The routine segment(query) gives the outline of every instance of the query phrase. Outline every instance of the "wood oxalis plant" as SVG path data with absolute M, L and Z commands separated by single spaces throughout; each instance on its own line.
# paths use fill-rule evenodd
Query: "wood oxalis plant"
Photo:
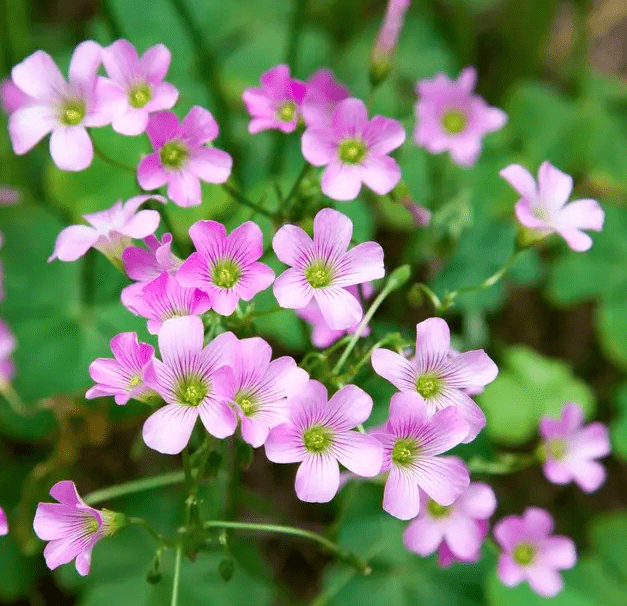
M 140 525 L 154 538 L 156 556 L 150 579 L 158 581 L 163 550 L 175 550 L 172 604 L 177 605 L 182 557 L 192 558 L 212 540 L 223 546 L 225 555 L 219 570 L 225 579 L 233 575 L 228 543 L 234 533 L 273 533 L 307 538 L 366 576 L 371 570 L 365 558 L 318 534 L 294 526 L 206 518 L 200 489 L 216 475 L 216 441 L 233 436 L 278 464 L 296 464 L 295 493 L 304 502 L 329 503 L 347 482 L 374 482 L 382 485 L 382 508 L 390 515 L 409 522 L 404 534 L 404 547 L 423 557 L 438 551 L 440 565 L 476 562 L 486 541 L 499 551 L 498 578 L 509 587 L 525 581 L 541 596 L 555 596 L 564 586 L 559 571 L 574 566 L 577 552 L 571 538 L 554 534 L 551 513 L 532 506 L 489 527 L 498 499 L 489 484 L 471 481 L 472 465 L 446 452 L 475 440 L 487 421 L 473 397 L 497 377 L 498 367 L 483 350 L 459 352 L 452 349 L 446 315 L 460 293 L 491 288 L 521 254 L 556 233 L 575 251 L 587 251 L 593 242 L 585 230 L 601 231 L 605 215 L 595 199 L 569 201 L 574 180 L 546 161 L 540 166 L 537 179 L 521 164 L 504 166 L 500 174 L 520 196 L 514 208 L 519 228 L 512 255 L 488 280 L 438 295 L 422 283 L 417 287 L 433 308 L 434 316 L 417 324 L 415 344 L 394 333 L 370 337 L 369 323 L 386 297 L 410 281 L 409 266 L 386 267 L 383 247 L 375 241 L 355 242 L 352 221 L 342 211 L 342 202 L 355 199 L 363 187 L 403 203 L 421 228 L 429 223 L 430 212 L 411 201 L 393 153 L 407 137 L 402 123 L 380 115 L 369 116 L 368 106 L 322 67 L 305 82 L 292 78 L 289 64 L 274 65 L 260 76 L 260 87 L 243 90 L 251 136 L 265 130 L 301 133 L 302 171 L 276 213 L 248 197 L 231 178 L 233 159 L 228 151 L 210 145 L 219 136 L 219 125 L 209 111 L 195 104 L 182 119 L 173 111 L 180 93 L 167 79 L 171 52 L 160 43 L 140 55 L 130 42 L 122 38 L 105 47 L 87 40 L 74 49 L 66 79 L 48 54 L 40 49 L 15 66 L 2 88 L 13 152 L 24 155 L 49 133 L 51 158 L 62 171 L 87 170 L 95 154 L 119 166 L 94 147 L 89 130 L 109 125 L 123 137 L 147 136 L 151 149 L 132 170 L 143 193 L 85 217 L 85 224 L 68 226 L 59 234 L 49 261 L 74 262 L 94 247 L 132 281 L 119 295 L 128 312 L 145 318 L 159 349 L 140 341 L 135 331 L 118 333 L 110 342 L 113 358 L 96 358 L 88 368 L 94 383 L 85 398 L 113 397 L 120 407 L 134 399 L 147 405 L 142 437 L 149 449 L 182 458 L 182 470 L 106 488 L 81 498 L 70 479 L 49 488 L 54 503 L 39 503 L 34 520 L 34 532 L 47 543 L 43 555 L 51 570 L 73 560 L 80 575 L 88 575 L 95 544 L 130 525 Z M 417 83 L 415 143 L 436 155 L 446 151 L 458 166 L 472 166 L 481 154 L 483 136 L 505 126 L 507 115 L 474 93 L 477 69 L 467 66 L 455 81 L 440 73 Z M 547 480 L 559 484 L 575 482 L 587 493 L 603 484 L 606 472 L 597 460 L 609 454 L 608 430 L 600 423 L 584 424 L 581 406 L 565 402 L 560 419 L 542 417 L 539 428 L 541 446 L 532 454 L 512 454 L 490 463 L 506 472 L 541 463 Z M 195 206 L 201 203 L 201 182 L 221 184 L 228 196 L 274 224 L 271 247 L 264 248 L 262 229 L 251 219 L 230 231 L 214 220 L 199 220 L 188 229 L 194 252 L 187 251 L 167 223 L 166 205 Z M 186 488 L 185 515 L 176 536 L 161 536 L 144 519 L 93 506 L 124 495 L 183 482 Z M 299 361 L 287 356 L 276 357 L 263 337 L 249 336 L 256 317 L 287 308 L 311 325 L 312 350 Z M 371 92 L 387 77 L 409 0 L 391 0 L 371 56 Z M 368 426 L 374 399 L 352 381 L 365 370 L 378 374 L 396 387 L 384 425 Z M 8 393 L 13 370 L 10 355 L 16 344 L 7 324 L 0 323 L 0 375 Z M 271 287 L 278 307 L 255 311 L 255 296 Z M 263 261 L 273 254 L 286 266 L 279 275 Z M 312 182 L 326 197 L 310 197 Z M 10 531 L 0 509 L 0 532 Z M 168 231 L 156 236 L 162 219 Z M 15 193 L 2 189 L 6 201 Z

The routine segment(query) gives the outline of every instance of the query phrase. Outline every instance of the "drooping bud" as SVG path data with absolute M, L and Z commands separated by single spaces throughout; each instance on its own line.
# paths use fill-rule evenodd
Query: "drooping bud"
M 370 79 L 373 89 L 383 82 L 389 73 L 392 61 L 401 31 L 404 24 L 405 14 L 410 4 L 410 0 L 389 0 L 383 22 L 378 34 L 371 56 Z

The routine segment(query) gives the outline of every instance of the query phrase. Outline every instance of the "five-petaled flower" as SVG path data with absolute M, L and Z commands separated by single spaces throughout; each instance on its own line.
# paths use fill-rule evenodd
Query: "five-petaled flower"
M 73 53 L 69 68 L 69 82 L 66 82 L 54 61 L 46 52 L 39 50 L 30 55 L 12 69 L 11 76 L 13 84 L 30 99 L 23 97 L 9 116 L 9 132 L 14 151 L 18 155 L 24 154 L 34 147 L 44 136 L 51 132 L 50 151 L 52 158 L 59 168 L 69 171 L 82 171 L 91 164 L 94 152 L 92 142 L 87 131 L 88 127 L 104 126 L 112 122 L 118 111 L 119 86 L 107 79 L 96 75 L 101 61 L 102 47 L 94 41 L 85 41 L 78 45 Z
M 396 161 L 387 154 L 402 145 L 405 139 L 405 130 L 399 121 L 378 115 L 369 120 L 367 108 L 360 99 L 350 98 L 339 102 L 333 111 L 330 124 L 318 123 L 307 128 L 302 137 L 302 152 L 306 160 L 315 166 L 327 166 L 322 174 L 321 185 L 322 192 L 331 198 L 342 201 L 352 200 L 356 198 L 360 191 L 362 183 L 380 195 L 388 194 L 401 179 L 401 170 Z
M 326 388 L 318 381 L 310 381 L 290 399 L 290 421 L 272 429 L 265 442 L 266 455 L 273 463 L 300 463 L 296 476 L 295 487 L 298 498 L 308 502 L 329 502 L 339 490 L 340 476 L 338 461 L 357 476 L 372 477 L 379 473 L 382 461 L 382 445 L 373 437 L 352 430 L 369 417 L 373 406 L 372 398 L 361 389 L 353 385 L 344 386 L 329 401 Z
M 73 482 L 67 480 L 56 483 L 50 490 L 50 494 L 59 503 L 40 503 L 37 508 L 33 524 L 34 530 L 39 538 L 49 542 L 43 551 L 48 568 L 54 569 L 75 559 L 76 570 L 82 577 L 89 573 L 93 547 L 101 538 L 113 535 L 120 527 L 126 524 L 125 516 L 108 510 L 97 510 L 87 505 L 80 497 Z
M 189 235 L 197 251 L 191 255 L 181 266 L 176 274 L 176 278 L 182 286 L 197 288 L 207 293 L 212 300 L 212 307 L 219 314 L 227 316 L 233 313 L 240 299 L 250 301 L 256 294 L 269 287 L 274 280 L 274 270 L 257 260 L 263 255 L 263 235 L 260 228 L 251 221 L 247 221 L 227 235 L 226 228 L 219 222 L 209 220 L 197 222 L 189 228 Z
M 588 493 L 596 491 L 604 482 L 606 477 L 605 468 L 596 460 L 610 454 L 611 449 L 607 427 L 599 421 L 583 426 L 583 412 L 581 406 L 574 402 L 568 402 L 564 407 L 558 420 L 545 415 L 540 419 L 539 431 L 543 440 L 539 450 L 544 460 L 543 468 L 544 474 L 551 482 L 562 485 L 573 481 L 584 491 Z
M 335 79 L 333 73 L 327 69 L 319 69 L 309 78 L 306 84 L 307 88 L 301 107 L 303 118 L 307 127 L 313 127 L 317 126 L 326 127 L 330 126 L 333 111 L 339 102 L 350 96 L 349 90 L 342 84 Z
M 372 353 L 371 361 L 375 372 L 389 381 L 402 392 L 417 392 L 424 398 L 430 414 L 449 406 L 454 406 L 459 409 L 468 425 L 469 432 L 463 441 L 468 442 L 472 441 L 483 427 L 486 421 L 484 413 L 466 392 L 482 387 L 493 381 L 498 373 L 498 368 L 483 350 L 474 350 L 451 356 L 450 341 L 450 331 L 446 322 L 440 318 L 430 318 L 416 325 L 416 345 L 415 356 L 411 361 L 400 354 L 386 349 L 377 349 Z
M 137 179 L 143 190 L 154 190 L 166 184 L 168 197 L 181 207 L 195 206 L 201 204 L 201 188 L 200 181 L 216 184 L 226 182 L 230 175 L 232 166 L 232 158 L 227 152 L 213 147 L 207 147 L 206 143 L 213 141 L 218 135 L 220 129 L 210 112 L 199 106 L 193 106 L 181 123 L 175 114 L 167 111 L 154 113 L 150 116 L 146 131 L 155 151 L 142 158 L 137 170 Z
M 449 506 L 469 485 L 469 475 L 465 464 L 456 457 L 446 457 L 438 456 L 461 443 L 468 432 L 467 424 L 456 407 L 450 406 L 431 415 L 422 397 L 418 393 L 403 392 L 394 394 L 390 403 L 390 415 L 387 423 L 372 433 L 384 446 L 382 472 L 389 471 L 384 492 L 383 509 L 399 519 L 408 520 L 417 516 L 420 511 L 420 488 L 438 505 Z
M 432 79 L 426 79 L 417 83 L 416 89 L 419 99 L 415 106 L 415 111 L 417 122 L 414 133 L 414 141 L 420 146 L 435 154 L 449 151 L 454 162 L 461 166 L 469 166 L 474 164 L 480 155 L 482 147 L 482 139 L 486 134 L 501 129 L 507 121 L 507 114 L 500 109 L 488 105 L 482 97 L 473 93 L 476 83 L 477 73 L 474 67 L 467 67 L 461 72 L 457 81 L 453 81 L 441 72 Z
M 592 199 L 581 199 L 567 203 L 573 188 L 573 179 L 546 161 L 539 167 L 537 184 L 527 169 L 520 165 L 513 164 L 500 171 L 500 175 L 509 182 L 521 197 L 516 204 L 515 211 L 519 222 L 540 238 L 556 233 L 564 239 L 573 251 L 586 251 L 593 245 L 592 238 L 582 230 L 602 231 L 605 213 L 597 201 Z
M 143 239 L 147 249 L 133 246 L 125 248 L 122 254 L 122 260 L 125 271 L 128 277 L 139 282 L 148 282 L 159 276 L 163 271 L 167 271 L 170 275 L 175 275 L 183 261 L 173 254 L 171 249 L 173 237 L 171 233 L 165 233 L 160 241 L 156 236 L 150 235 Z
M 521 516 L 510 515 L 502 519 L 496 524 L 493 534 L 502 551 L 499 559 L 497 572 L 500 580 L 506 586 L 513 587 L 526 580 L 534 592 L 543 597 L 553 597 L 563 589 L 563 581 L 558 570 L 571 568 L 575 565 L 577 557 L 575 544 L 569 537 L 552 535 L 553 519 L 547 511 L 529 506 Z
M 324 319 L 330 328 L 337 330 L 349 329 L 362 319 L 363 311 L 359 302 L 345 287 L 367 282 L 384 276 L 383 248 L 377 242 L 366 242 L 347 250 L 351 240 L 353 228 L 352 221 L 345 215 L 332 209 L 321 209 L 314 218 L 313 240 L 298 226 L 288 224 L 280 228 L 274 236 L 272 244 L 277 257 L 284 263 L 291 266 L 276 279 L 273 289 L 280 306 L 292 309 L 304 308 L 315 298 Z

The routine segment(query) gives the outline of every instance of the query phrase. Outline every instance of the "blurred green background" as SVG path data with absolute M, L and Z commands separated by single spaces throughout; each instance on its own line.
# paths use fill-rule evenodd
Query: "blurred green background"
M 608 218 L 589 253 L 575 253 L 556 240 L 523 255 L 503 282 L 483 293 L 464 296 L 447 316 L 461 349 L 484 347 L 502 368 L 498 379 L 478 398 L 488 417 L 488 428 L 460 455 L 489 457 L 503 448 L 526 451 L 535 447 L 537 419 L 546 412 L 557 415 L 566 399 L 579 400 L 590 415 L 610 425 L 614 455 L 606 461 L 609 479 L 599 492 L 587 497 L 576 486 L 551 486 L 536 468 L 501 477 L 479 477 L 495 486 L 499 502 L 498 517 L 536 504 L 555 514 L 557 531 L 575 538 L 581 557 L 576 569 L 565 573 L 566 590 L 549 602 L 558 606 L 624 606 L 627 602 L 627 108 L 627 6 L 623 0 L 413 0 L 390 75 L 374 96 L 370 111 L 402 120 L 409 137 L 397 156 L 414 199 L 434 212 L 429 229 L 415 229 L 407 212 L 398 204 L 364 191 L 358 200 L 337 207 L 354 218 L 357 240 L 376 239 L 385 247 L 387 268 L 410 262 L 415 281 L 425 280 L 438 294 L 485 279 L 503 263 L 513 248 L 515 194 L 497 172 L 516 161 L 535 172 L 545 158 L 576 178 L 576 196 L 600 199 Z M 45 142 L 21 159 L 12 154 L 4 119 L 0 121 L 0 182 L 20 189 L 23 203 L 0 211 L 6 293 L 0 312 L 17 336 L 15 388 L 28 407 L 29 416 L 19 416 L 0 398 L 0 503 L 10 517 L 11 535 L 0 539 L 0 603 L 27 605 L 153 605 L 169 603 L 172 557 L 165 556 L 163 581 L 150 586 L 145 579 L 154 555 L 152 543 L 133 528 L 97 545 L 91 575 L 81 580 L 70 565 L 49 573 L 41 555 L 42 543 L 31 533 L 34 508 L 57 479 L 74 478 L 81 492 L 177 468 L 177 460 L 148 450 L 137 435 L 147 412 L 137 403 L 121 408 L 109 400 L 84 401 L 90 361 L 109 354 L 108 340 L 120 331 L 135 330 L 150 342 L 144 323 L 120 306 L 119 291 L 128 282 L 99 255 L 90 263 L 45 263 L 61 228 L 138 192 L 134 177 L 97 159 L 83 173 L 63 173 L 51 163 Z M 197 103 L 213 111 L 222 129 L 217 144 L 235 156 L 235 178 L 249 196 L 275 209 L 274 187 L 288 191 L 303 165 L 298 135 L 249 134 L 241 93 L 272 66 L 289 58 L 294 76 L 305 79 L 319 67 L 330 67 L 356 97 L 367 98 L 370 50 L 385 9 L 383 0 L 185 0 L 194 29 L 180 17 L 181 0 L 52 0 L 0 0 L 0 76 L 37 48 L 49 52 L 65 70 L 75 44 L 89 37 L 105 44 L 125 36 L 141 51 L 162 41 L 173 53 L 168 79 L 180 90 L 179 116 Z M 487 550 L 481 563 L 439 571 L 433 558 L 421 559 L 405 551 L 399 537 L 404 525 L 380 511 L 380 486 L 350 486 L 328 506 L 300 504 L 293 492 L 293 467 L 270 465 L 260 451 L 242 475 L 235 506 L 238 519 L 261 518 L 323 531 L 370 560 L 374 573 L 361 579 L 345 565 L 334 562 L 316 547 L 286 538 L 234 538 L 235 575 L 228 583 L 217 574 L 221 551 L 212 551 L 183 566 L 180 604 L 396 606 L 530 606 L 544 602 L 524 586 L 508 590 L 495 579 L 495 554 Z M 458 169 L 444 156 L 432 157 L 412 143 L 414 83 L 443 70 L 453 77 L 469 63 L 479 68 L 478 92 L 510 114 L 506 128 L 488 137 L 480 160 L 472 169 Z M 151 519 L 157 529 L 171 532 L 181 523 L 183 489 L 169 488 L 114 501 L 109 507 Z M 167 208 L 178 238 L 185 242 L 187 227 L 200 218 L 215 218 L 231 228 L 251 216 L 214 186 L 203 184 L 203 205 L 194 209 Z M 375 335 L 393 329 L 412 339 L 416 323 L 433 312 L 407 288 L 388 299 L 372 323 Z M 299 357 L 308 346 L 307 330 L 290 311 L 259 319 L 255 328 L 281 353 Z M 133 166 L 148 149 L 145 137 L 124 138 L 106 127 L 92 134 L 105 153 Z M 392 387 L 367 369 L 358 381 L 376 399 L 372 425 L 385 419 Z M 224 515 L 227 475 L 221 470 L 205 494 L 210 515 Z M 270 290 L 257 297 L 259 308 L 273 304 Z M 275 228 L 262 219 L 266 247 Z

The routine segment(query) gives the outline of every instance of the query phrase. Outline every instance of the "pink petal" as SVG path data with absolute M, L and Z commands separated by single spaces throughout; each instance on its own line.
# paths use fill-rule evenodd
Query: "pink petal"
M 97 76 L 95 82 L 95 92 L 92 99 L 92 104 L 89 108 L 81 124 L 87 127 L 97 127 L 104 126 L 109 124 L 128 107 L 128 102 L 125 90 L 118 84 L 104 77 Z
M 330 286 L 325 288 L 313 289 L 313 295 L 320 308 L 323 318 L 330 328 L 339 330 L 353 327 L 357 323 L 362 319 L 363 311 L 359 302 L 356 298 L 343 288 Z
M 51 56 L 46 52 L 38 50 L 27 57 L 13 68 L 11 72 L 11 77 L 15 85 L 23 92 L 36 99 L 49 101 L 58 97 L 59 93 L 66 89 L 67 85 L 60 71 Z
M 570 483 L 574 477 L 574 473 L 570 466 L 557 460 L 549 459 L 543 465 L 543 472 L 546 478 L 551 482 L 558 485 L 564 485 Z
M 88 538 L 81 539 L 71 536 L 63 539 L 51 541 L 45 548 L 43 554 L 48 568 L 52 570 L 62 565 L 70 562 L 76 557 L 85 549 L 89 548 L 92 541 Z
M 185 375 L 185 362 L 194 358 L 203 349 L 204 335 L 204 327 L 201 319 L 197 315 L 178 318 L 173 318 L 164 322 L 158 336 L 159 347 L 164 363 L 173 369 L 181 369 L 181 375 Z
M 584 252 L 590 249 L 593 244 L 592 238 L 587 234 L 572 227 L 560 227 L 557 231 L 566 242 L 571 249 L 578 252 Z
M 496 509 L 497 503 L 496 497 L 492 487 L 484 483 L 471 483 L 467 489 L 460 497 L 456 503 L 456 507 L 468 517 L 478 520 L 486 520 L 491 517 Z
M 262 263 L 254 262 L 248 266 L 246 271 L 242 276 L 239 283 L 236 288 L 238 296 L 245 301 L 249 301 L 258 293 L 266 289 L 274 282 L 275 274 L 271 268 Z
M 400 430 L 394 434 L 406 436 L 411 430 L 407 428 L 420 428 L 421 431 L 426 425 L 428 427 L 429 412 L 425 401 L 420 394 L 415 391 L 401 391 L 393 395 L 390 401 L 390 411 L 389 420 Z
M 556 596 L 563 589 L 564 583 L 560 574 L 556 571 L 550 568 L 532 567 L 526 571 L 527 579 L 532 590 L 542 597 L 550 598 Z
M 55 164 L 63 170 L 72 171 L 81 171 L 87 168 L 91 163 L 93 159 L 93 148 L 91 140 L 85 128 L 81 126 L 73 126 L 69 127 L 59 126 L 53 131 L 50 140 L 50 153 Z
M 107 47 L 103 49 L 102 60 L 106 71 L 109 77 L 120 84 L 131 84 L 135 76 L 138 72 L 139 60 L 137 52 L 135 48 L 128 40 L 122 39 L 118 39 Z
M 368 123 L 368 112 L 366 106 L 360 99 L 354 98 L 350 98 L 339 102 L 332 115 L 332 123 L 334 131 L 339 134 L 341 133 L 341 138 L 361 138 L 362 134 L 366 128 Z
M 401 178 L 401 170 L 397 162 L 389 156 L 384 156 L 368 155 L 361 164 L 359 174 L 362 182 L 368 187 L 376 193 L 380 195 L 386 195 L 398 184 Z
M 364 137 L 370 154 L 379 157 L 389 153 L 402 145 L 405 140 L 406 136 L 405 130 L 400 122 L 396 120 L 377 115 L 372 118 L 369 123 L 364 132 Z M 372 189 L 372 187 L 366 183 Z
M 73 225 L 62 230 L 57 238 L 53 253 L 48 260 L 49 262 L 56 258 L 62 261 L 75 261 L 86 253 L 96 242 L 99 236 L 97 231 L 92 227 L 81 225 Z
M 39 105 L 20 107 L 10 115 L 8 125 L 9 133 L 14 152 L 18 155 L 24 154 L 34 147 L 40 140 L 57 127 L 58 123 L 51 111 L 47 106 Z
M 447 523 L 445 534 L 447 544 L 455 556 L 463 560 L 469 560 L 474 556 L 480 547 L 483 541 L 483 537 L 479 526 L 474 520 L 461 516 L 453 516 Z
M 424 491 L 434 500 L 441 505 L 446 506 L 451 505 L 468 486 L 470 481 L 468 471 L 464 463 L 455 457 L 434 457 L 419 460 L 416 467 L 413 471 L 413 478 Z
M 450 406 L 436 412 L 431 418 L 428 424 L 421 431 L 420 439 L 421 445 L 421 454 L 431 457 L 446 452 L 461 443 L 468 433 L 468 427 L 460 411 L 455 406 Z
M 93 545 L 91 545 L 79 553 L 76 558 L 75 565 L 77 572 L 82 576 L 88 575 L 90 570 Z
M 572 445 L 577 457 L 596 458 L 604 457 L 610 454 L 611 450 L 609 436 L 607 427 L 603 423 L 596 422 L 590 424 L 582 429 L 574 436 Z
M 0 507 L 0 536 L 5 536 L 9 531 L 8 523 L 5 512 Z
M 231 407 L 224 401 L 216 402 L 211 401 L 206 403 L 204 401 L 198 408 L 201 420 L 207 431 L 216 438 L 222 439 L 232 435 L 237 427 L 237 418 L 235 413 Z
M 261 257 L 263 253 L 263 235 L 261 230 L 257 224 L 252 221 L 247 221 L 242 224 L 233 230 L 227 238 L 228 243 L 226 247 L 235 260 L 243 264 L 248 264 L 255 261 Z
M 60 503 L 65 505 L 80 506 L 84 506 L 85 504 L 79 494 L 73 481 L 65 480 L 56 483 L 50 489 L 49 494 Z
M 446 380 L 447 386 L 459 388 L 475 388 L 482 387 L 492 382 L 496 377 L 498 373 L 498 367 L 483 350 L 473 350 L 456 355 L 450 362 L 450 367 L 446 373 Z
M 327 503 L 335 496 L 339 488 L 339 467 L 337 461 L 333 457 L 326 455 L 313 455 L 309 454 L 302 462 L 297 471 L 295 483 L 296 494 L 300 500 L 307 502 Z
M 549 162 L 545 160 L 539 168 L 538 177 L 538 196 L 545 206 L 552 211 L 560 210 L 566 203 L 573 189 L 573 180 L 571 176 L 564 173 L 555 167 Z
M 186 168 L 197 177 L 206 182 L 211 183 L 223 183 L 227 181 L 231 173 L 233 160 L 231 156 L 225 151 L 215 148 L 200 147 L 194 150 L 192 154 L 187 161 Z
M 144 109 L 148 112 L 152 112 L 172 108 L 176 103 L 179 97 L 179 93 L 175 86 L 166 82 L 161 82 L 161 83 L 153 85 L 152 96 L 149 102 L 145 105 Z
M 199 205 L 202 201 L 201 187 L 199 179 L 194 175 L 186 170 L 181 170 L 170 174 L 168 180 L 168 190 L 167 188 L 168 197 L 181 207 L 189 207 Z
M 409 550 L 423 557 L 425 557 L 435 552 L 435 551 L 442 542 L 443 538 L 443 530 L 441 526 L 432 522 L 428 517 L 420 517 L 411 522 L 405 530 L 403 534 L 403 544 Z
M 572 468 L 572 475 L 575 481 L 585 493 L 590 493 L 594 492 L 604 484 L 607 476 L 606 471 L 602 464 L 595 461 L 587 461 L 585 462 L 579 462 Z
M 139 61 L 141 70 L 149 81 L 153 83 L 161 82 L 164 78 L 169 68 L 171 60 L 171 54 L 168 48 L 162 44 L 158 44 L 146 50 Z
M 461 71 L 459 75 L 456 83 L 458 88 L 464 92 L 469 95 L 473 92 L 476 85 L 477 75 L 477 70 L 472 66 L 468 66 Z
M 477 161 L 482 149 L 482 145 L 481 138 L 477 135 L 472 136 L 467 135 L 451 144 L 450 149 L 451 157 L 455 163 L 463 167 L 471 166 Z
M 272 241 L 272 247 L 279 260 L 287 265 L 303 267 L 313 248 L 313 241 L 300 227 L 288 224 L 282 226 L 276 233 Z
M 153 147 L 156 150 L 160 149 L 167 142 L 179 136 L 179 121 L 176 115 L 171 112 L 165 111 L 151 114 L 146 131 Z
M 384 253 L 382 248 L 377 242 L 365 242 L 354 247 L 344 255 L 342 260 L 341 271 L 337 274 L 335 282 L 338 286 L 346 286 L 359 284 L 384 277 L 385 273 L 383 259 Z
M 539 540 L 544 538 L 551 534 L 554 524 L 553 519 L 550 514 L 546 510 L 535 507 L 528 507 L 524 512 L 523 517 L 526 533 L 531 537 Z
M 198 408 L 191 406 L 183 406 L 176 404 L 168 404 L 155 412 L 145 421 L 142 431 L 144 442 L 152 449 L 164 454 L 179 454 L 188 443 L 199 413 Z
M 565 206 L 559 216 L 560 225 L 567 225 L 581 230 L 588 229 L 596 231 L 601 231 L 604 223 L 605 214 L 599 203 L 595 200 L 589 199 L 582 199 L 571 202 Z
M 463 420 L 467 426 L 467 436 L 461 441 L 464 443 L 471 443 L 486 424 L 486 418 L 481 408 L 465 393 L 458 389 L 451 389 L 445 388 L 440 394 L 429 400 L 436 403 L 438 408 L 455 407 L 462 415 Z
M 574 541 L 568 537 L 562 536 L 550 536 L 542 542 L 541 553 L 542 565 L 553 568 L 564 569 L 572 568 L 575 564 L 577 559 L 576 547 Z
M 493 534 L 497 542 L 502 549 L 506 551 L 512 551 L 525 535 L 525 524 L 520 516 L 510 515 L 503 518 L 495 525 Z
M 321 255 L 326 259 L 330 259 L 336 256 L 341 255 L 347 251 L 353 232 L 353 224 L 350 218 L 342 213 L 330 208 L 326 208 L 319 211 L 314 218 L 313 230 L 314 234 L 314 244 L 316 252 Z
M 338 160 L 333 160 L 327 166 L 322 174 L 321 187 L 323 193 L 334 200 L 343 201 L 353 200 L 357 197 L 361 188 L 361 173 L 360 166 L 342 163 Z
M 72 86 L 77 86 L 82 90 L 90 93 L 95 85 L 96 73 L 102 60 L 102 47 L 98 43 L 88 40 L 79 44 L 73 52 L 69 67 L 69 81 Z
M 347 385 L 334 394 L 327 404 L 328 417 L 332 420 L 333 427 L 338 431 L 345 431 L 353 428 L 367 420 L 371 413 L 373 404 L 373 400 L 367 393 L 360 388 L 354 385 Z
M 144 157 L 139 164 L 137 171 L 137 177 L 140 187 L 145 190 L 154 190 L 166 184 L 168 180 L 168 174 L 162 165 L 158 153 L 151 153 Z
M 337 155 L 338 144 L 333 132 L 328 129 L 316 128 L 309 128 L 302 134 L 301 145 L 302 153 L 306 160 L 314 166 L 322 166 L 331 162 Z
M 420 497 L 418 487 L 413 477 L 401 470 L 393 466 L 390 471 L 385 485 L 383 501 L 383 509 L 391 515 L 402 520 L 408 520 L 414 518 L 419 513 L 420 507 Z
M 518 220 L 522 225 L 532 229 L 549 232 L 554 231 L 554 228 L 545 221 L 539 218 L 533 213 L 530 200 L 526 198 L 522 198 L 515 204 L 515 213 Z
M 336 457 L 339 462 L 352 472 L 363 477 L 373 477 L 379 474 L 382 466 L 383 454 L 383 446 L 375 437 L 361 434 L 355 431 L 350 431 L 337 436 L 334 440 L 332 454 Z
M 417 337 L 416 338 L 416 353 L 415 362 L 418 375 L 422 375 L 439 368 L 446 359 L 449 354 L 450 348 L 450 331 L 446 321 L 440 318 L 430 318 L 420 323 L 416 326 Z
M 224 242 L 227 238 L 226 228 L 220 222 L 209 220 L 202 220 L 195 223 L 190 227 L 189 232 L 190 237 L 197 251 L 204 257 L 212 259 L 216 256 L 223 246 Z
M 401 391 L 415 391 L 417 377 L 415 369 L 409 361 L 398 353 L 385 349 L 375 349 L 372 354 L 371 361 L 374 370 L 378 374 L 390 382 Z
M 113 130 L 120 134 L 128 136 L 136 136 L 144 132 L 147 127 L 149 115 L 145 108 L 137 108 L 129 107 L 125 112 L 115 117 L 112 122 L 112 126 Z M 147 187 L 143 189 L 155 189 Z
M 311 300 L 314 294 L 314 290 L 306 280 L 302 271 L 296 269 L 290 268 L 277 277 L 273 285 L 273 292 L 280 306 L 285 308 L 298 309 L 307 305 Z
M 520 584 L 525 579 L 525 573 L 524 569 L 515 563 L 509 553 L 502 553 L 499 557 L 497 572 L 500 581 L 507 587 L 513 587 Z
M 207 110 L 199 106 L 193 106 L 183 120 L 181 132 L 183 138 L 193 147 L 197 147 L 207 142 L 214 140 L 219 135 L 219 129 L 217 123 L 211 113 Z
M 160 218 L 159 212 L 155 210 L 143 210 L 136 213 L 132 219 L 119 229 L 119 233 L 120 233 L 129 237 L 138 239 L 146 237 L 153 234 L 159 226 Z
M 267 458 L 274 463 L 287 463 L 300 462 L 307 456 L 307 452 L 303 444 L 302 436 L 300 430 L 293 425 L 289 424 L 283 424 L 272 428 L 267 438 L 264 445 Z

